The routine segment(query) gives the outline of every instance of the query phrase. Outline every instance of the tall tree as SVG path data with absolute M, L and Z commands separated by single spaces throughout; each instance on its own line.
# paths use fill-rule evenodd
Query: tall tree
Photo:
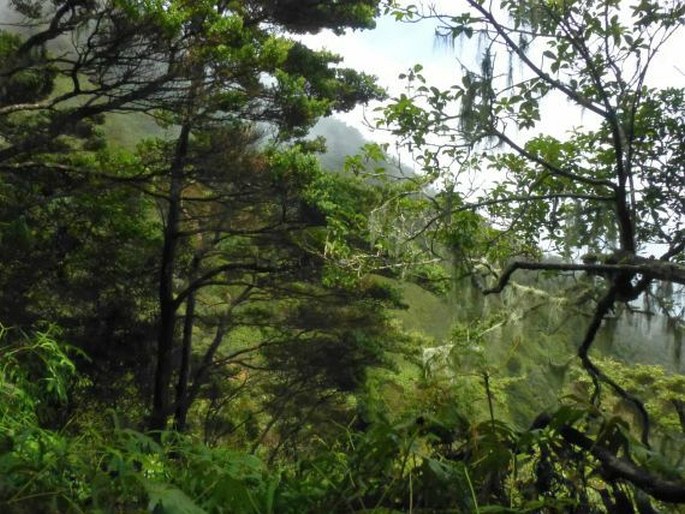
M 0 168 L 13 176 L 34 169 L 79 181 L 97 177 L 104 187 L 130 186 L 157 199 L 162 224 L 157 293 L 158 305 L 156 367 L 150 426 L 160 430 L 175 410 L 177 426 L 183 427 L 188 407 L 222 339 L 231 311 L 249 298 L 255 289 L 297 272 L 307 254 L 296 241 L 296 232 L 322 219 L 307 220 L 304 195 L 317 176 L 315 162 L 297 150 L 287 150 L 287 141 L 303 136 L 318 117 L 382 96 L 371 77 L 339 66 L 340 58 L 328 52 L 315 52 L 283 34 L 372 27 L 378 1 L 358 0 L 338 3 L 313 2 L 304 10 L 278 2 L 173 2 L 165 4 L 133 2 L 57 2 L 54 6 L 20 3 L 16 6 L 39 28 L 25 40 L 8 35 L 1 75 L 3 117 Z M 176 138 L 143 145 L 128 166 L 114 160 L 95 167 L 91 136 L 104 115 L 112 113 L 149 113 L 176 132 Z M 193 328 L 199 313 L 195 306 L 201 288 L 225 286 L 231 299 L 215 324 L 217 342 L 210 344 L 195 375 L 196 385 L 190 385 Z M 263 130 L 274 134 L 267 150 L 256 150 L 252 136 L 257 122 Z M 172 382 L 176 384 L 176 402 L 172 398 Z
M 214 279 L 229 270 L 279 271 L 279 265 L 270 265 L 257 261 L 224 263 L 209 271 L 204 270 L 201 279 L 190 281 L 189 288 L 177 295 L 173 284 L 177 277 L 177 254 L 185 223 L 184 216 L 188 202 L 185 191 L 195 181 L 192 164 L 189 160 L 194 133 L 200 130 L 218 130 L 222 125 L 237 126 L 258 121 L 274 124 L 281 139 L 301 134 L 321 115 L 328 114 L 334 109 L 350 109 L 357 103 L 380 95 L 368 76 L 329 67 L 339 59 L 328 53 L 316 52 L 274 33 L 274 23 L 288 29 L 289 18 L 278 9 L 271 11 L 268 5 L 254 13 L 248 5 L 201 3 L 188 4 L 180 2 L 177 9 L 165 9 L 161 16 L 171 16 L 176 28 L 175 40 L 186 41 L 187 47 L 179 56 L 185 73 L 186 89 L 175 97 L 179 100 L 165 107 L 181 129 L 168 168 L 168 189 L 164 192 L 167 202 L 164 215 L 164 240 L 160 271 L 159 295 L 160 313 L 156 374 L 151 422 L 151 428 L 162 429 L 170 412 L 170 386 L 177 312 L 185 299 L 186 313 L 186 344 L 192 331 L 192 310 L 196 290 L 206 280 Z M 331 25 L 342 30 L 341 19 L 328 19 L 324 8 L 318 16 L 298 17 L 293 30 L 312 32 Z M 269 216 L 263 223 L 281 229 L 289 223 L 285 216 L 281 220 Z M 357 12 L 358 22 L 368 24 L 373 11 L 363 9 Z
M 604 319 L 621 305 L 637 307 L 644 298 L 655 297 L 663 312 L 682 322 L 680 304 L 663 298 L 668 284 L 685 284 L 684 189 L 682 160 L 683 94 L 681 89 L 661 88 L 650 79 L 650 70 L 663 48 L 682 37 L 685 9 L 683 2 L 640 2 L 629 7 L 617 1 L 502 1 L 498 9 L 478 0 L 466 0 L 462 10 L 445 13 L 411 8 L 394 10 L 399 19 L 431 18 L 438 21 L 438 37 L 451 42 L 477 40 L 478 66 L 462 66 L 462 82 L 445 91 L 428 85 L 418 65 L 408 73 L 412 93 L 395 98 L 385 111 L 385 122 L 415 150 L 425 167 L 454 185 L 460 199 L 440 204 L 433 222 L 448 222 L 457 213 L 472 209 L 526 243 L 529 250 L 509 259 L 489 293 L 501 292 L 519 269 L 586 274 L 597 291 L 589 324 L 578 342 L 578 358 L 594 383 L 593 402 L 600 402 L 602 385 L 633 406 L 636 421 L 634 428 L 645 448 L 650 446 L 650 421 L 642 401 L 621 387 L 590 358 L 590 350 Z M 567 443 L 591 454 L 600 464 L 608 480 L 619 479 L 629 482 L 656 498 L 670 502 L 685 502 L 685 485 L 681 479 L 671 480 L 635 464 L 634 454 L 620 455 L 570 426 L 560 431 Z M 586 113 L 586 127 L 571 129 L 564 138 L 530 134 L 554 121 L 553 104 Z M 479 194 L 467 195 L 464 177 L 488 173 L 501 178 Z M 540 247 L 554 251 L 565 257 L 564 263 L 539 260 Z

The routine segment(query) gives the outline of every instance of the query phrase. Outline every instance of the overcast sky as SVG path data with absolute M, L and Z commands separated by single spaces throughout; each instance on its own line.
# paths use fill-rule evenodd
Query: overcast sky
M 397 22 L 389 15 L 378 19 L 376 29 L 369 31 L 355 31 L 339 37 L 329 32 L 303 38 L 308 45 L 317 48 L 325 48 L 343 56 L 345 66 L 376 75 L 381 85 L 387 88 L 390 95 L 394 96 L 402 92 L 407 85 L 397 76 L 419 62 L 424 66 L 423 74 L 430 84 L 444 89 L 461 80 L 461 72 L 457 57 L 468 65 L 474 62 L 476 51 L 475 42 L 457 45 L 453 48 L 439 44 L 435 37 L 435 24 L 430 21 L 410 24 Z M 663 87 L 668 86 L 685 87 L 685 60 L 682 55 L 685 50 L 685 35 L 682 30 L 679 37 L 673 39 L 663 50 L 650 69 L 649 85 Z M 559 137 L 567 130 L 575 126 L 592 123 L 587 114 L 563 101 L 561 106 L 557 101 L 546 114 L 543 110 L 543 122 L 535 132 L 543 131 Z M 348 123 L 360 129 L 366 136 L 380 141 L 389 142 L 390 138 L 384 134 L 374 133 L 364 126 L 364 118 L 373 119 L 373 108 L 378 105 L 364 109 L 358 108 L 354 112 L 338 116 Z M 430 3 L 437 4 L 441 12 L 454 11 L 461 2 L 453 0 L 438 0 Z
M 460 75 L 453 50 L 436 44 L 434 23 L 426 22 L 411 24 L 399 23 L 388 16 L 377 19 L 377 26 L 375 30 L 350 32 L 343 36 L 336 36 L 328 31 L 314 36 L 304 36 L 303 41 L 310 47 L 330 50 L 344 57 L 344 66 L 378 76 L 380 85 L 386 88 L 390 96 L 395 96 L 402 92 L 406 86 L 405 82 L 398 79 L 398 75 L 405 72 L 415 64 L 420 63 L 425 67 L 425 74 L 433 84 L 439 87 L 446 87 L 458 80 Z M 344 121 L 360 129 L 368 138 L 372 135 L 364 126 L 363 117 L 371 118 L 375 115 L 371 110 L 379 104 L 374 104 L 365 109 L 359 108 L 352 113 L 338 116 Z M 374 139 L 388 140 L 380 134 L 374 134 Z

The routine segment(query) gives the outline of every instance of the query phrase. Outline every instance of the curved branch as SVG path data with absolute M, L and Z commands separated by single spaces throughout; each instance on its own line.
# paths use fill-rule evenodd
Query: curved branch
M 642 275 L 652 280 L 662 280 L 685 285 L 685 267 L 678 264 L 651 258 L 644 258 L 633 256 L 619 264 L 579 264 L 523 261 L 515 261 L 508 265 L 502 273 L 496 285 L 491 288 L 483 290 L 483 294 L 500 293 L 509 282 L 514 272 L 520 269 L 529 270 L 554 271 L 583 271 L 597 274 L 606 273 L 625 273 L 633 275 Z
M 589 351 L 605 317 L 613 307 L 618 295 L 619 286 L 615 283 L 598 303 L 594 314 L 582 343 L 579 347 L 577 354 L 581 361 L 583 367 L 590 376 L 593 382 L 595 390 L 591 398 L 594 404 L 600 392 L 600 382 L 609 385 L 617 395 L 634 405 L 640 416 L 642 426 L 641 441 L 645 446 L 649 446 L 649 437 L 650 425 L 649 416 L 642 402 L 623 388 L 596 366 L 589 356 Z
M 573 181 L 583 183 L 594 186 L 599 186 L 606 187 L 615 192 L 618 190 L 616 185 L 609 180 L 582 176 L 562 169 L 528 151 L 509 137 L 503 131 L 497 130 L 493 130 L 496 136 L 519 154 L 529 160 L 536 163 L 549 171 L 553 175 L 567 178 Z
M 600 445 L 571 426 L 562 426 L 559 431 L 565 441 L 588 452 L 602 464 L 605 472 L 612 477 L 622 479 L 634 485 L 657 500 L 669 503 L 685 503 L 685 483 L 681 481 L 667 480 L 655 475 L 625 458 L 618 457 L 608 449 Z
M 468 211 L 475 211 L 480 208 L 496 205 L 519 202 L 520 203 L 527 203 L 536 201 L 573 199 L 578 200 L 584 200 L 602 202 L 614 202 L 614 197 L 577 193 L 562 193 L 564 192 L 538 195 L 529 195 L 509 196 L 502 198 L 489 199 L 466 204 L 461 206 L 444 210 L 427 220 L 419 230 L 405 239 L 405 243 L 415 240 L 426 232 L 436 223 L 442 218 L 446 217 L 452 214 Z
M 174 309 L 178 309 L 188 296 L 199 289 L 211 283 L 211 280 L 224 273 L 234 272 L 247 273 L 275 273 L 293 271 L 298 266 L 294 265 L 279 265 L 261 264 L 257 262 L 235 262 L 218 266 L 208 271 L 190 283 L 181 291 L 177 295 L 173 302 Z

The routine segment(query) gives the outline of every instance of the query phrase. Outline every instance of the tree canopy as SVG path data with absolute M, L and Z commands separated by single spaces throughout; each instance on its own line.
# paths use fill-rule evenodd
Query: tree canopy
M 321 172 L 307 145 L 296 142 L 319 117 L 383 96 L 373 77 L 339 66 L 340 58 L 329 52 L 311 50 L 286 34 L 372 27 L 378 2 L 313 3 L 301 11 L 277 2 L 181 2 L 170 3 L 140 2 L 59 2 L 52 6 L 30 3 L 12 4 L 25 17 L 28 37 L 3 32 L 1 166 L 8 200 L 5 222 L 10 228 L 5 287 L 20 300 L 7 307 L 6 317 L 25 325 L 43 319 L 83 326 L 67 336 L 82 341 L 104 337 L 109 343 L 86 344 L 91 355 L 113 354 L 120 364 L 123 347 L 112 350 L 106 347 L 138 340 L 134 356 L 155 364 L 150 427 L 161 430 L 172 413 L 179 428 L 184 428 L 187 411 L 220 354 L 220 346 L 240 325 L 254 325 L 254 316 L 236 312 L 269 299 L 275 304 L 307 295 L 304 283 L 319 284 L 323 245 L 317 232 L 333 222 L 330 208 L 319 204 Z M 161 127 L 159 137 L 140 140 L 134 152 L 108 147 L 107 124 L 114 114 L 152 117 Z M 198 358 L 192 344 L 195 325 L 201 318 L 204 333 L 214 330 L 214 340 Z M 56 267 L 36 275 L 36 263 L 50 255 Z M 227 353 L 247 356 L 263 347 L 256 343 Z M 288 335 L 262 335 L 285 343 L 297 330 L 294 325 Z M 149 383 L 149 367 L 138 368 L 137 377 Z M 92 305 L 91 324 L 78 321 Z M 149 337 L 156 332 L 157 350 L 149 348 Z M 335 341 L 351 345 L 344 330 Z M 56 295 L 70 304 L 57 308 Z M 22 261 L 21 253 L 30 250 L 32 258 Z M 210 310 L 196 305 L 214 303 Z

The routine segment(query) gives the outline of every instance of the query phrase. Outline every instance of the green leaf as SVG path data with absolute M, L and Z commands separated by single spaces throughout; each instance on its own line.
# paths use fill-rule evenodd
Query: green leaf
M 149 498 L 148 510 L 155 514 L 206 514 L 205 510 L 201 508 L 181 490 L 170 484 L 147 481 L 142 481 Z

